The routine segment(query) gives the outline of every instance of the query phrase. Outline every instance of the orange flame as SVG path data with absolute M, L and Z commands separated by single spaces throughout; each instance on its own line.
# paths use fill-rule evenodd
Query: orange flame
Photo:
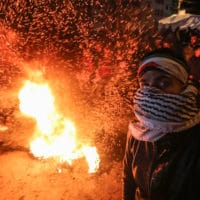
M 78 158 L 85 157 L 89 167 L 88 172 L 93 173 L 97 171 L 99 166 L 100 160 L 99 156 L 97 152 L 96 147 L 92 147 L 87 145 L 78 145 L 76 138 L 76 131 L 75 127 L 71 121 L 65 118 L 56 111 L 54 103 L 55 100 L 48 85 L 46 84 L 40 84 L 29 81 L 26 82 L 22 89 L 20 90 L 19 95 L 20 104 L 19 107 L 22 113 L 31 117 L 35 118 L 37 124 L 37 128 L 36 130 L 37 136 L 30 144 L 30 149 L 34 156 L 42 158 L 51 158 L 49 157 L 59 158 L 59 162 L 66 162 L 71 165 L 73 160 Z

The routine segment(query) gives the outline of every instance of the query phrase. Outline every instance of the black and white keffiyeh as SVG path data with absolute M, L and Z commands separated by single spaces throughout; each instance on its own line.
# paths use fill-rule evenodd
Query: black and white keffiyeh
M 190 85 L 180 94 L 166 94 L 160 93 L 158 89 L 154 88 L 146 87 L 139 89 L 135 95 L 134 100 L 134 113 L 139 122 L 131 123 L 129 126 L 130 131 L 136 139 L 146 141 L 155 141 L 159 139 L 168 133 L 173 133 L 182 131 L 186 130 L 199 123 L 200 123 L 200 110 L 197 105 L 196 95 L 197 93 L 195 86 Z

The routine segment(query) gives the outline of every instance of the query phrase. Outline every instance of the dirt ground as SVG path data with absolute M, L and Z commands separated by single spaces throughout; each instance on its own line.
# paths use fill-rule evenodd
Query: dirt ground
M 29 153 L 21 151 L 10 151 L 0 155 L 0 161 L 1 165 L 0 170 L 0 199 L 3 200 L 77 200 L 75 199 L 84 200 L 119 200 L 121 196 L 121 163 L 112 163 L 112 168 L 108 171 L 104 171 L 99 170 L 96 174 L 88 174 L 86 165 L 84 160 L 78 160 L 74 162 L 72 166 L 65 165 L 59 166 L 55 161 L 49 160 L 39 160 L 32 157 Z

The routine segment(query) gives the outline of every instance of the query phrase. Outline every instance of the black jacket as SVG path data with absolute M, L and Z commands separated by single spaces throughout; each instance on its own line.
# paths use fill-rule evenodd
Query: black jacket
M 126 149 L 124 159 L 123 193 L 123 200 L 189 200 L 193 200 L 200 199 L 200 188 L 199 184 L 200 180 L 200 124 L 199 124 L 189 130 L 178 133 L 168 134 L 156 142 L 145 142 L 134 139 L 132 135 L 128 132 Z

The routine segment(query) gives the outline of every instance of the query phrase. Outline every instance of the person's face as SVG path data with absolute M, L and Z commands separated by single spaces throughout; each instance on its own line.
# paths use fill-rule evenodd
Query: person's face
M 141 89 L 143 86 L 147 86 L 154 87 L 161 90 L 164 93 L 175 94 L 179 94 L 183 89 L 184 88 L 183 83 L 182 83 L 174 77 L 163 71 L 153 70 L 148 70 L 150 71 L 146 71 L 139 79 L 139 84 Z

